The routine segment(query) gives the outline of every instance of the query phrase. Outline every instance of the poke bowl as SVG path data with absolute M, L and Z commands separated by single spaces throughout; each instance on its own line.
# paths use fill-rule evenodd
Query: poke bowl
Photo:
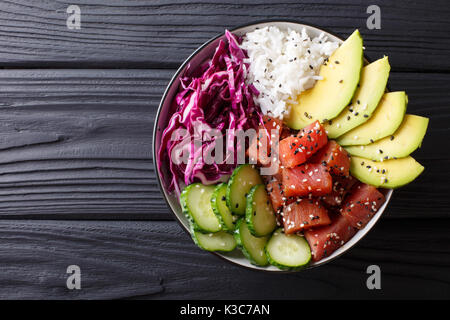
M 350 158 L 358 159 L 358 165 L 352 163 L 353 168 L 355 179 L 358 183 L 375 184 L 379 193 L 383 196 L 383 201 L 379 203 L 375 203 L 376 209 L 372 210 L 369 218 L 361 225 L 359 221 L 353 228 L 352 236 L 344 241 L 339 240 L 340 244 L 335 246 L 331 252 L 327 254 L 323 254 L 319 259 L 314 259 L 314 252 L 312 260 L 310 259 L 300 267 L 287 267 L 282 264 L 273 263 L 272 259 L 268 259 L 269 263 L 258 263 L 253 259 L 249 258 L 249 253 L 245 251 L 244 247 L 236 235 L 236 230 L 219 231 L 221 232 L 233 234 L 233 237 L 237 239 L 238 244 L 233 247 L 233 250 L 209 250 L 206 244 L 206 250 L 222 258 L 231 263 L 248 268 L 272 272 L 292 272 L 316 267 L 332 261 L 350 249 L 364 237 L 373 227 L 380 218 L 385 210 L 392 196 L 394 188 L 407 183 L 411 181 L 421 173 L 423 169 L 419 164 L 417 168 L 410 162 L 415 160 L 410 160 L 409 153 L 405 155 L 398 155 L 394 152 L 394 156 L 384 156 L 384 154 L 389 154 L 389 151 L 385 152 L 378 160 L 381 162 L 372 162 L 377 160 L 377 155 L 367 159 L 367 164 L 360 160 L 365 158 L 357 150 L 364 149 L 363 142 L 360 147 L 358 143 L 349 142 L 349 150 L 351 150 L 351 154 Z M 164 198 L 182 228 L 192 235 L 195 243 L 205 250 L 205 247 L 194 234 L 198 231 L 193 227 L 194 219 L 186 211 L 186 203 L 183 202 L 183 189 L 186 190 L 186 184 L 181 181 L 178 192 L 169 186 L 176 180 L 183 180 L 182 174 L 178 179 L 172 171 L 171 164 L 166 160 L 161 160 L 161 152 L 165 152 L 168 147 L 163 140 L 164 133 L 170 125 L 170 121 L 177 109 L 177 103 L 174 102 L 183 90 L 188 90 L 186 84 L 185 75 L 195 73 L 199 68 L 206 69 L 201 65 L 205 65 L 205 61 L 210 61 L 221 44 L 227 41 L 227 34 L 221 34 L 203 44 L 188 57 L 176 72 L 170 81 L 162 97 L 155 120 L 153 135 L 153 158 L 157 179 Z M 264 21 L 235 28 L 229 31 L 233 35 L 241 41 L 243 37 L 252 32 L 270 27 L 275 27 L 281 30 L 287 30 L 296 32 L 300 34 L 306 32 L 307 37 L 321 39 L 324 37 L 329 41 L 336 43 L 339 48 L 343 45 L 344 41 L 338 37 L 330 33 L 316 27 L 291 21 Z M 404 178 L 399 174 L 392 174 L 392 181 L 388 181 L 384 175 L 385 169 L 382 169 L 384 164 L 388 165 L 395 160 L 405 161 L 404 166 L 410 168 L 410 171 L 414 171 L 413 177 Z M 383 94 L 388 92 L 386 82 L 379 91 L 383 89 L 370 115 L 361 114 L 361 118 L 373 118 L 375 119 L 377 105 Z M 211 184 L 217 186 L 222 183 L 222 185 L 230 185 L 229 177 L 233 176 L 231 171 L 230 174 L 211 182 Z M 393 137 L 400 129 L 405 122 L 404 118 L 405 110 L 403 110 L 403 114 L 395 127 L 393 125 L 391 131 L 396 132 L 389 135 Z M 375 143 L 385 141 L 382 139 L 394 140 L 378 135 L 374 142 L 371 138 L 367 148 L 371 149 L 373 143 L 376 148 Z M 280 223 L 277 222 L 278 228 L 283 235 L 287 227 L 285 226 L 283 230 L 283 220 L 286 225 L 285 217 L 280 217 L 281 221 L 281 230 Z M 366 178 L 369 174 L 365 171 L 368 170 L 372 175 L 372 170 L 378 172 L 376 177 L 377 181 L 374 183 L 371 176 Z M 302 225 L 302 229 L 296 229 L 293 234 L 303 237 L 303 233 L 306 233 Z M 332 120 L 320 119 L 321 123 L 331 128 Z M 361 68 L 368 66 L 370 62 L 361 55 L 362 64 Z M 189 183 L 196 184 L 204 183 L 208 185 L 208 182 L 205 183 L 203 179 L 195 179 Z M 238 216 L 234 218 L 245 221 L 237 225 L 245 224 L 247 213 L 244 213 L 244 218 Z M 248 190 L 245 194 L 247 207 L 249 205 Z M 324 61 L 320 60 L 320 64 L 327 64 L 328 58 L 327 56 Z M 202 231 L 198 233 L 201 237 L 208 233 Z M 311 242 L 309 243 L 311 252 L 315 250 Z M 352 207 L 356 204 L 347 201 L 347 205 Z M 361 78 L 358 75 L 358 88 L 360 87 Z M 294 205 L 303 199 L 298 199 L 290 205 Z M 308 114 L 304 112 L 306 119 L 303 120 L 308 122 Z M 295 129 L 303 130 L 304 124 Z M 404 109 L 406 109 L 407 98 L 405 94 L 405 103 Z M 426 131 L 426 127 L 422 131 L 422 138 Z M 267 243 L 264 249 L 268 256 L 267 247 Z M 339 80 L 339 84 L 347 80 L 347 77 L 345 80 Z M 272 231 L 272 237 L 278 231 Z M 357 130 L 363 123 L 358 126 L 354 126 Z M 355 135 L 348 139 L 358 138 Z M 301 133 L 297 133 L 294 137 L 298 137 Z M 354 96 L 352 96 L 350 101 L 354 101 Z M 296 163 L 297 168 L 302 165 Z M 374 167 L 374 163 L 381 168 Z M 285 202 L 284 209 L 288 208 Z M 229 189 L 226 201 L 229 201 L 228 197 Z M 253 91 L 255 92 L 260 91 L 260 89 Z M 328 142 L 333 140 L 330 137 Z M 346 210 L 345 206 L 341 211 Z M 249 227 L 252 232 L 255 230 Z M 320 82 L 319 77 L 316 82 Z M 419 136 L 420 142 L 417 144 L 420 145 L 421 140 Z M 368 163 L 372 163 L 372 168 Z M 383 170 L 383 175 L 379 172 Z M 229 209 L 233 211 L 229 204 Z M 209 233 L 210 237 L 214 233 Z M 385 77 L 387 83 L 387 74 Z M 353 116 L 355 112 L 351 111 Z M 396 168 L 396 162 L 393 167 Z M 272 208 L 274 207 L 272 199 Z M 392 188 L 388 187 L 393 184 Z M 255 168 L 254 164 L 251 168 Z M 219 219 L 223 225 L 223 221 Z M 336 65 L 339 62 L 335 61 Z M 329 61 L 329 64 L 334 63 Z M 328 135 L 328 130 L 325 131 Z M 343 198 L 339 201 L 344 201 Z M 357 93 L 359 90 L 355 89 Z M 361 102 L 357 100 L 358 104 Z M 225 202 L 225 195 L 223 199 Z M 284 170 L 283 166 L 280 167 Z M 356 129 L 352 129 L 351 132 Z M 378 199 L 382 197 L 380 195 Z M 361 120 L 366 121 L 366 119 Z M 345 107 L 352 108 L 347 106 Z

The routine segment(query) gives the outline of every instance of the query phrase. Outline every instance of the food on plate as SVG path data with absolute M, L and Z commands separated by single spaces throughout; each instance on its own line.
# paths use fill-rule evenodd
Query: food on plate
M 265 166 L 270 165 L 272 157 L 272 147 L 277 147 L 275 144 L 272 146 L 271 141 L 276 137 L 281 137 L 286 130 L 283 125 L 281 120 L 272 117 L 264 116 L 263 119 L 263 124 L 260 124 L 256 130 L 256 136 L 253 138 L 247 151 L 248 156 L 251 163 L 257 163 L 260 165 Z
M 377 162 L 364 158 L 356 156 L 351 156 L 351 165 L 350 170 L 352 175 L 358 180 L 377 187 L 390 188 L 394 189 L 405 185 L 416 179 L 423 171 L 424 167 L 410 156 L 403 158 L 389 160 Z
M 180 196 L 180 201 L 182 209 L 185 214 L 191 222 L 193 229 L 197 231 L 210 232 L 217 232 L 222 229 L 222 225 L 212 209 L 211 201 L 215 188 L 213 185 L 204 185 L 200 183 L 194 183 L 185 188 Z
M 216 186 L 213 194 L 211 196 L 211 206 L 222 227 L 222 230 L 228 231 L 232 231 L 235 229 L 235 225 L 237 218 L 232 212 L 227 205 L 226 201 L 227 183 L 221 183 Z
M 291 168 L 303 163 L 326 144 L 328 140 L 326 133 L 322 125 L 317 121 L 302 129 L 297 134 L 287 137 L 279 142 L 279 151 L 281 164 L 287 168 Z
M 325 147 L 324 147 L 317 153 L 312 157 L 311 162 L 321 164 L 326 167 L 329 172 L 335 175 L 342 176 L 349 176 L 350 158 L 348 152 L 337 143 L 333 140 L 330 140 Z
M 265 249 L 269 262 L 273 265 L 285 270 L 293 270 L 305 267 L 311 259 L 311 250 L 309 244 L 302 235 L 293 234 L 289 235 L 283 232 L 281 228 L 275 231 L 267 244 Z
M 350 225 L 358 229 L 362 229 L 370 220 L 385 201 L 384 195 L 377 190 L 374 186 L 362 183 L 358 183 L 355 187 L 353 187 L 345 201 L 340 208 L 340 213 L 345 217 L 346 217 Z
M 246 209 L 247 197 L 252 187 L 263 183 L 258 171 L 255 166 L 247 164 L 248 165 L 242 165 L 235 169 L 228 182 L 227 186 L 226 197 L 226 201 L 228 206 L 232 212 L 238 215 L 245 215 Z
M 249 192 L 247 196 L 246 211 L 246 222 L 250 231 L 252 235 L 259 237 L 269 235 L 277 227 L 276 219 L 273 208 L 271 204 L 264 185 L 260 184 L 253 187 Z
M 427 130 L 429 119 L 424 117 L 407 114 L 404 118 L 402 123 L 398 129 L 391 135 L 382 139 L 364 146 L 351 146 L 345 148 L 351 155 L 355 155 L 378 161 L 390 159 L 407 157 L 420 146 Z
M 361 36 L 357 29 L 341 46 L 324 36 L 311 37 L 305 32 L 269 26 L 238 36 L 226 31 L 224 40 L 220 40 L 213 56 L 196 68 L 191 68 L 180 78 L 180 87 L 174 102 L 174 111 L 163 134 L 157 161 L 158 169 L 168 190 L 179 194 L 181 207 L 188 219 L 193 240 L 201 248 L 208 251 L 228 252 L 238 248 L 251 264 L 261 267 L 270 265 L 286 270 L 299 270 L 330 256 L 349 241 L 359 230 L 370 227 L 372 219 L 386 203 L 387 189 L 400 187 L 414 180 L 425 169 L 409 155 L 420 146 L 428 126 L 428 118 L 406 114 L 407 98 L 405 91 L 385 92 L 390 69 L 387 56 L 363 66 L 363 49 Z M 161 163 L 168 163 L 168 170 L 160 170 Z M 214 158 L 214 162 L 207 161 L 208 155 Z M 223 152 L 225 156 L 217 158 Z
M 401 124 L 406 111 L 407 101 L 407 97 L 405 91 L 398 91 L 385 93 L 375 111 L 369 119 L 364 123 L 340 136 L 336 141 L 342 146 L 359 145 L 366 145 L 373 142 L 388 136 L 392 135 Z
M 244 63 L 245 53 L 239 46 L 238 39 L 228 31 L 225 31 L 226 41 L 221 40 L 218 45 L 212 58 L 192 72 L 180 76 L 180 89 L 173 102 L 173 113 L 167 125 L 162 134 L 160 148 L 157 155 L 158 172 L 169 191 L 181 192 L 180 181 L 187 185 L 197 181 L 207 184 L 219 182 L 223 176 L 231 174 L 237 163 L 235 150 L 239 150 L 245 147 L 239 144 L 235 146 L 231 143 L 226 145 L 225 156 L 227 161 L 223 161 L 212 163 L 206 163 L 203 158 L 204 153 L 214 149 L 218 140 L 234 141 L 234 134 L 236 130 L 245 130 L 256 127 L 261 121 L 260 107 L 255 104 L 253 96 L 258 92 L 254 86 L 245 82 L 245 75 L 248 64 Z M 169 163 L 168 170 L 162 170 L 162 163 Z M 214 135 L 218 131 L 222 136 Z M 197 147 L 198 142 L 201 146 Z
M 265 266 L 269 264 L 267 256 L 265 252 L 265 247 L 267 243 L 271 236 L 263 236 L 259 237 L 253 236 L 249 229 L 245 219 L 242 218 L 238 221 L 234 235 L 238 246 L 242 252 L 252 264 L 259 266 Z
M 309 229 L 327 225 L 331 223 L 328 213 L 328 211 L 323 205 L 319 199 L 306 199 L 298 198 L 296 201 L 290 204 L 285 207 L 283 218 L 284 231 L 286 234 L 290 234 Z
M 288 111 L 288 104 L 294 101 L 301 92 L 313 87 L 317 80 L 321 79 L 317 72 L 326 60 L 339 46 L 336 42 L 328 40 L 324 34 L 314 38 L 310 37 L 304 29 L 300 32 L 293 30 L 284 30 L 274 26 L 264 27 L 245 34 L 240 48 L 246 51 L 248 56 L 249 70 L 247 78 L 248 82 L 252 83 L 260 93 L 254 100 L 260 107 L 262 112 L 281 119 Z
M 288 126 L 294 129 L 300 129 L 317 120 L 321 122 L 335 118 L 349 103 L 354 95 L 361 77 L 361 69 L 363 65 L 363 43 L 358 29 L 324 62 L 320 69 L 319 76 L 322 78 L 312 88 L 299 95 L 296 102 L 291 106 L 291 110 L 287 120 Z
M 344 215 L 338 214 L 334 214 L 332 217 L 332 224 L 318 228 L 305 230 L 304 235 L 311 249 L 313 261 L 319 261 L 324 258 L 326 258 L 352 238 L 356 234 L 357 229 L 351 226 L 349 221 Z
M 384 57 L 363 67 L 359 84 L 350 104 L 335 118 L 324 123 L 325 128 L 328 132 L 329 138 L 336 138 L 365 122 L 369 119 L 377 106 L 385 91 L 386 86 L 390 70 L 390 66 L 387 57 Z
M 332 178 L 326 167 L 321 164 L 305 163 L 307 164 L 300 165 L 293 168 L 283 168 L 282 173 L 283 193 L 286 197 L 299 196 L 309 196 L 307 195 L 318 196 L 325 195 L 330 193 L 332 189 Z
M 228 252 L 233 251 L 236 247 L 236 242 L 232 234 L 225 231 L 221 231 L 214 233 L 203 233 L 192 229 L 191 234 L 194 241 L 199 247 L 207 251 L 215 251 Z

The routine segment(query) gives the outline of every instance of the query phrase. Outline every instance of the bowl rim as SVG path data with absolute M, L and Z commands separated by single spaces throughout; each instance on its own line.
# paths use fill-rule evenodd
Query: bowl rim
M 175 219 L 185 232 L 190 236 L 190 231 L 180 220 L 166 196 L 164 187 L 159 173 L 157 160 L 158 152 L 156 149 L 156 138 L 158 130 L 158 121 L 160 117 L 162 109 L 168 94 L 173 84 L 193 58 L 211 43 L 224 36 L 223 31 L 205 42 L 192 52 L 182 63 L 171 78 L 166 87 L 162 96 L 155 116 L 152 140 L 152 148 L 153 164 L 157 179 L 158 186 L 165 201 Z M 252 265 L 244 265 L 227 258 L 218 252 L 206 251 L 233 265 L 250 270 L 276 274 L 283 273 L 295 273 L 319 267 L 336 260 L 339 257 L 351 249 L 365 237 L 380 219 L 392 197 L 393 189 L 386 189 L 386 200 L 383 211 L 375 221 L 356 232 L 364 230 L 364 234 L 355 242 L 350 245 L 344 251 L 340 252 L 331 259 L 323 259 L 312 264 L 308 264 L 304 269 L 288 270 L 271 270 Z M 310 24 L 302 23 L 293 19 L 264 19 L 257 20 L 228 29 L 232 33 L 240 29 L 260 24 L 275 23 L 291 23 L 306 26 L 331 35 L 337 38 L 341 41 L 345 40 L 324 28 Z M 364 52 L 363 57 L 366 62 L 372 62 Z M 387 83 L 386 90 L 391 91 Z

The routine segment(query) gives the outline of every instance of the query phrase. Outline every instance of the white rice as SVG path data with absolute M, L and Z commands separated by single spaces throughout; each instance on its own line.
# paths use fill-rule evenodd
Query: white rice
M 261 94 L 254 101 L 259 104 L 263 113 L 278 118 L 282 119 L 284 114 L 288 112 L 288 104 L 293 103 L 301 92 L 313 87 L 316 81 L 320 79 L 318 72 L 325 59 L 331 55 L 338 47 L 338 43 L 329 41 L 323 33 L 312 39 L 308 36 L 305 29 L 300 33 L 290 29 L 285 31 L 271 25 L 248 33 L 244 36 L 241 47 L 246 50 L 249 57 L 246 62 L 251 63 L 247 75 L 247 82 L 253 84 Z

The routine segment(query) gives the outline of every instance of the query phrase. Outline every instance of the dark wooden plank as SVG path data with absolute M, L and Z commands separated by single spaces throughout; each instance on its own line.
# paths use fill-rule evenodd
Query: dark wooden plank
M 230 264 L 195 247 L 187 234 L 174 222 L 109 222 L 49 221 L 0 221 L 0 298 L 18 299 L 29 298 L 64 299 L 87 298 L 128 298 L 177 299 L 181 298 L 202 299 L 267 299 L 386 298 L 450 298 L 450 250 L 448 246 L 450 220 L 382 220 L 364 240 L 349 252 L 334 262 L 319 268 L 293 274 L 270 274 L 244 269 Z M 366 268 L 374 263 L 381 268 L 381 291 L 371 291 L 366 288 Z M 66 267 L 73 264 L 81 267 L 81 290 L 70 291 L 66 287 Z
M 0 215 L 53 215 L 67 212 L 69 218 L 84 216 L 89 218 L 167 218 L 167 209 L 161 197 L 153 169 L 151 143 L 153 123 L 160 97 L 173 71 L 155 70 L 151 71 L 137 70 L 94 70 L 90 71 L 64 70 L 16 70 L 0 72 L 1 100 L 0 149 L 3 155 L 1 162 L 0 189 L 4 201 L 0 206 Z
M 1 70 L 0 75 L 0 169 L 0 218 L 75 219 L 173 219 L 159 192 L 152 162 L 151 139 L 156 109 L 163 91 L 172 74 L 173 70 Z M 444 148 L 449 131 L 450 111 L 449 107 L 450 75 L 442 74 L 392 73 L 390 81 L 392 90 L 406 90 L 410 96 L 409 112 L 431 117 L 430 127 L 422 148 L 414 156 L 428 168 L 417 182 L 397 191 L 385 216 L 394 218 L 403 217 L 449 217 L 449 188 L 447 182 L 450 177 L 450 150 Z
M 246 0 L 237 2 L 218 0 L 181 1 L 167 0 L 128 1 L 124 0 L 86 0 L 70 1 L 10 0 L 0 2 L 0 39 L 2 46 L 0 53 L 0 66 L 12 67 L 113 68 L 122 67 L 175 68 L 196 48 L 205 41 L 228 28 L 264 19 L 289 19 L 326 28 L 343 37 L 348 36 L 355 28 L 359 28 L 364 36 L 367 55 L 380 58 L 384 53 L 390 56 L 394 70 L 419 70 L 450 71 L 449 53 L 450 41 L 449 3 L 445 0 L 433 1 L 432 5 L 427 1 L 402 0 L 398 1 L 380 0 L 375 3 L 381 8 L 381 30 L 368 30 L 366 26 L 367 7 L 373 3 L 369 1 L 348 0 L 344 2 L 332 0 L 317 1 L 313 0 L 257 1 Z M 81 30 L 70 30 L 66 27 L 67 7 L 77 3 L 81 9 Z

